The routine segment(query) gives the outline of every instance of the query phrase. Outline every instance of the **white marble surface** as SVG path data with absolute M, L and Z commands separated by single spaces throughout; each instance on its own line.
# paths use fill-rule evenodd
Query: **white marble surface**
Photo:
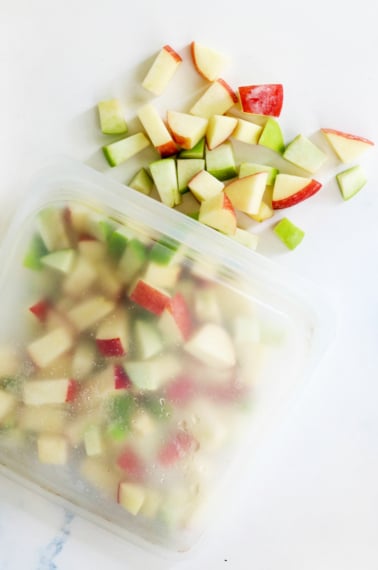
M 378 240 L 377 155 L 375 149 L 361 161 L 369 176 L 368 185 L 349 203 L 342 202 L 334 181 L 327 180 L 321 194 L 292 210 L 291 218 L 306 230 L 305 242 L 294 252 L 287 252 L 274 240 L 269 226 L 262 234 L 261 252 L 325 288 L 333 298 L 341 322 L 333 345 L 292 409 L 256 456 L 245 491 L 235 485 L 233 506 L 192 554 L 176 562 L 154 558 L 7 480 L 0 478 L 0 570 L 42 570 L 178 568 L 188 570 L 230 568 L 237 570 L 376 570 L 378 566 L 378 347 Z M 109 172 L 98 150 L 104 139 L 98 132 L 94 107 L 99 99 L 113 95 L 122 96 L 131 113 L 136 100 L 134 88 L 152 54 L 166 42 L 182 50 L 193 38 L 215 46 L 230 54 L 233 64 L 224 77 L 231 83 L 281 81 L 285 86 L 286 99 L 282 120 L 287 139 L 299 132 L 310 135 L 324 125 L 356 132 L 378 142 L 378 76 L 376 66 L 378 42 L 374 1 L 364 0 L 354 4 L 322 0 L 311 4 L 296 0 L 264 2 L 185 2 L 141 0 L 133 4 L 118 0 L 69 0 L 54 2 L 44 0 L 0 2 L 0 146 L 1 166 L 0 189 L 0 227 L 3 232 L 13 211 L 23 199 L 29 178 L 52 155 L 67 155 L 83 161 L 125 182 L 128 167 Z M 176 85 L 178 107 L 187 96 L 185 82 Z M 193 72 L 189 78 L 197 88 L 203 85 Z

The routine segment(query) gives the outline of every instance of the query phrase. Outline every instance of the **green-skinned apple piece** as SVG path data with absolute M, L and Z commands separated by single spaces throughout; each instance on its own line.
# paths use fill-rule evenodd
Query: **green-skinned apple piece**
M 177 175 L 176 162 L 174 158 L 165 158 L 152 162 L 149 166 L 150 172 L 156 188 L 162 202 L 169 207 L 173 207 L 181 203 L 181 196 L 178 188 Z
M 199 221 L 204 224 L 227 235 L 233 235 L 236 230 L 237 224 L 235 211 L 230 200 L 224 192 L 222 192 L 209 199 L 205 200 L 201 203 L 199 215 Z
M 66 249 L 49 253 L 41 258 L 41 263 L 45 266 L 59 271 L 63 273 L 69 273 L 72 269 L 75 261 L 76 255 L 76 251 L 73 249 Z
M 118 259 L 122 256 L 128 242 L 133 236 L 133 232 L 125 227 L 121 227 L 113 231 L 112 231 L 107 240 L 108 250 L 110 254 L 113 258 Z
M 112 99 L 99 102 L 98 105 L 98 110 L 101 130 L 105 134 L 113 135 L 120 134 L 127 134 L 128 129 L 124 116 L 120 101 L 117 99 Z
M 205 152 L 205 138 L 203 138 L 191 149 L 182 149 L 179 153 L 179 158 L 191 158 L 195 159 L 204 158 Z
M 291 163 L 311 173 L 317 172 L 321 167 L 327 158 L 327 155 L 309 139 L 300 134 L 299 134 L 287 145 L 283 153 L 283 158 L 284 158 Z
M 226 186 L 225 192 L 235 209 L 250 215 L 256 215 L 259 211 L 266 186 L 267 174 L 266 172 L 258 172 L 258 173 L 236 179 Z
M 189 188 L 192 193 L 199 202 L 209 199 L 218 194 L 224 189 L 224 183 L 214 176 L 207 171 L 206 170 L 202 170 L 192 178 L 189 182 Z
M 323 128 L 320 130 L 340 160 L 345 163 L 351 162 L 357 160 L 365 151 L 374 146 L 374 142 L 363 137 L 349 133 L 343 132 L 335 129 Z
M 227 140 L 233 133 L 237 125 L 238 121 L 236 118 L 228 116 L 222 115 L 214 115 L 209 118 L 208 125 L 206 133 L 206 139 L 207 147 L 211 150 L 215 148 Z
M 273 188 L 272 203 L 272 209 L 280 209 L 290 207 L 310 197 L 319 191 L 322 187 L 321 183 L 314 179 L 279 173 L 276 177 Z
M 131 283 L 136 276 L 142 269 L 147 259 L 147 252 L 145 247 L 139 240 L 134 238 L 127 243 L 125 250 L 119 262 L 118 269 L 118 273 L 123 283 L 127 285 Z
M 146 195 L 150 195 L 152 191 L 153 187 L 153 181 L 151 177 L 147 171 L 143 166 L 132 178 L 128 184 L 129 187 L 137 191 Z
M 367 178 L 364 171 L 360 165 L 356 165 L 341 172 L 336 175 L 336 180 L 342 196 L 345 201 L 351 198 L 356 194 L 364 187 L 367 182 Z
M 181 56 L 169 45 L 165 45 L 158 53 L 142 82 L 143 87 L 155 95 L 160 95 L 164 91 L 182 62 Z
M 258 141 L 258 144 L 266 147 L 280 154 L 282 154 L 285 149 L 284 137 L 280 126 L 278 122 L 273 118 L 269 117 L 266 122 L 264 126 Z
M 238 102 L 238 98 L 232 88 L 222 79 L 218 79 L 209 85 L 207 90 L 203 93 L 190 110 L 191 114 L 209 119 L 212 115 L 222 115 L 225 113 Z
M 258 164 L 259 163 L 241 162 L 239 169 L 239 178 L 260 172 L 265 172 L 268 174 L 267 178 L 266 185 L 269 186 L 273 185 L 277 174 L 278 174 L 278 169 L 274 167 L 266 165 Z
M 152 143 L 162 158 L 174 155 L 178 151 L 177 146 L 160 115 L 157 109 L 151 103 L 147 103 L 138 109 L 137 115 Z
M 37 221 L 37 227 L 41 237 L 47 249 L 51 251 L 70 248 L 71 245 L 67 230 L 66 224 L 62 210 L 50 207 L 52 208 L 45 208 L 38 214 Z
M 234 240 L 243 245 L 253 250 L 256 250 L 258 245 L 259 240 L 259 236 L 241 228 L 237 228 L 234 235 L 230 237 Z
M 211 150 L 206 147 L 205 152 L 206 170 L 221 181 L 230 179 L 237 176 L 237 170 L 234 153 L 230 142 L 226 142 Z
M 40 270 L 43 268 L 43 264 L 41 262 L 41 258 L 46 255 L 48 251 L 42 239 L 39 235 L 35 235 L 30 242 L 28 249 L 24 257 L 23 263 L 24 267 L 34 270 Z
M 279 238 L 289 249 L 294 250 L 302 241 L 305 235 L 305 233 L 299 227 L 294 224 L 287 218 L 283 218 L 280 222 L 278 222 L 274 228 L 274 232 Z
M 261 135 L 263 128 L 259 125 L 249 121 L 238 118 L 237 125 L 232 135 L 235 140 L 249 144 L 257 144 Z
M 190 46 L 193 63 L 196 69 L 200 75 L 209 81 L 214 81 L 219 78 L 221 73 L 228 64 L 229 60 L 225 55 L 203 44 L 193 41 Z
M 154 262 L 157 264 L 164 265 L 170 264 L 177 252 L 180 244 L 176 241 L 167 237 L 163 237 L 154 243 L 149 253 L 149 261 Z
M 195 159 L 177 158 L 177 170 L 178 188 L 180 193 L 186 193 L 189 189 L 188 184 L 193 177 L 199 172 L 204 170 L 205 166 L 205 160 L 201 158 L 199 159 Z
M 208 124 L 208 119 L 206 118 L 186 113 L 171 110 L 167 112 L 167 125 L 174 140 L 181 148 L 189 150 L 199 142 L 205 135 Z
M 137 154 L 150 145 L 150 141 L 143 132 L 139 132 L 103 147 L 103 153 L 110 166 L 113 167 L 120 165 L 133 156 Z

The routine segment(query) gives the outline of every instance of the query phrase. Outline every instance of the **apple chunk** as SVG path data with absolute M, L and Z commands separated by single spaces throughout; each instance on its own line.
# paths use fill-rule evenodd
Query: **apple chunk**
M 111 167 L 118 166 L 150 145 L 149 139 L 141 131 L 118 141 L 117 141 L 103 147 L 103 152 L 107 161 Z
M 171 110 L 167 114 L 167 121 L 168 127 L 176 143 L 180 145 L 184 149 L 190 149 L 198 143 L 205 135 L 208 124 L 208 120 L 202 117 Z
M 115 307 L 114 303 L 101 296 L 93 296 L 78 304 L 68 311 L 67 316 L 79 333 L 90 328 L 113 311 Z
M 354 161 L 360 157 L 367 149 L 375 145 L 371 140 L 355 135 L 337 130 L 327 128 L 323 128 L 320 130 L 340 160 L 345 163 Z
M 201 204 L 198 218 L 200 222 L 227 235 L 232 235 L 235 233 L 237 224 L 235 211 L 230 200 L 224 192 L 222 192 L 209 199 L 203 201 Z
M 115 135 L 118 134 L 126 134 L 128 130 L 119 99 L 112 99 L 110 100 L 102 101 L 98 103 L 98 110 L 101 130 L 105 134 Z
M 138 109 L 137 115 L 147 133 L 152 143 L 161 156 L 162 157 L 170 156 L 177 153 L 177 147 L 165 124 L 164 123 L 157 110 L 151 103 L 147 103 Z
M 199 202 L 209 199 L 219 194 L 224 188 L 224 183 L 214 176 L 207 171 L 203 170 L 197 174 L 190 180 L 188 185 L 190 190 L 195 197 Z
M 268 176 L 266 172 L 258 172 L 258 173 L 233 180 L 225 189 L 226 194 L 230 200 L 234 208 L 248 214 L 256 215 L 258 213 L 265 190 L 266 186 L 267 176 Z
M 145 498 L 145 491 L 144 487 L 136 483 L 132 483 L 123 481 L 119 484 L 118 493 L 118 503 L 125 509 L 134 516 L 138 514 L 144 502 Z
M 53 379 L 33 380 L 25 382 L 23 389 L 23 401 L 26 405 L 35 406 L 40 406 L 46 404 L 62 404 L 73 400 L 76 394 L 77 384 L 74 380 L 67 378 L 61 378 L 57 379 Z
M 235 129 L 232 135 L 234 139 L 249 144 L 257 144 L 263 128 L 262 126 L 239 118 Z
M 240 100 L 243 112 L 262 115 L 267 115 L 277 117 L 280 115 L 283 102 L 283 88 L 282 84 L 263 84 L 259 85 L 255 85 L 241 86 L 238 88 L 239 92 Z
M 65 327 L 59 327 L 49 332 L 43 336 L 31 342 L 27 347 L 27 351 L 35 365 L 41 368 L 46 367 L 59 357 L 71 349 L 73 345 L 73 339 L 71 334 Z
M 172 158 L 165 158 L 152 162 L 149 166 L 151 175 L 162 202 L 166 205 L 170 207 L 180 204 L 181 198 L 178 188 L 177 173 L 176 161 Z
M 299 227 L 294 224 L 287 218 L 283 218 L 274 228 L 274 232 L 279 238 L 289 249 L 293 250 L 300 244 L 303 239 L 305 234 Z
M 229 60 L 225 55 L 209 47 L 197 42 L 193 41 L 190 46 L 192 59 L 196 69 L 200 75 L 209 81 L 213 81 L 218 79 L 223 70 L 228 64 Z
M 126 355 L 129 343 L 128 320 L 126 312 L 119 309 L 116 313 L 108 316 L 100 325 L 96 334 L 96 341 L 97 347 L 101 354 L 106 357 L 113 357 Z
M 314 179 L 279 173 L 276 177 L 273 189 L 272 204 L 273 209 L 280 209 L 290 207 L 310 197 L 320 190 L 322 186 L 321 183 Z
M 46 434 L 41 434 L 38 438 L 37 442 L 38 452 L 38 457 L 41 463 L 57 465 L 63 465 L 67 463 L 68 457 L 68 443 L 65 437 L 60 435 Z
M 207 147 L 211 150 L 218 146 L 227 140 L 233 134 L 238 123 L 238 119 L 229 116 L 221 115 L 213 115 L 209 120 L 207 129 L 206 134 L 206 139 Z
M 367 181 L 366 176 L 361 166 L 357 165 L 341 172 L 336 175 L 336 179 L 342 196 L 345 201 L 351 198 L 356 194 L 363 188 Z
M 216 79 L 208 88 L 192 107 L 190 111 L 191 114 L 203 117 L 208 119 L 215 114 L 222 115 L 230 109 L 238 100 L 236 95 L 230 86 L 222 79 Z
M 297 135 L 287 146 L 283 154 L 283 158 L 295 165 L 311 173 L 315 173 L 323 164 L 327 157 L 326 154 L 311 141 L 302 135 Z
M 182 61 L 181 57 L 170 45 L 164 45 L 154 60 L 142 83 L 143 87 L 155 95 L 161 95 L 174 75 Z
M 184 349 L 190 354 L 201 361 L 210 366 L 224 368 L 234 367 L 236 360 L 234 347 L 230 337 L 224 328 L 214 323 L 207 323 L 197 330 L 185 344 Z
M 138 279 L 130 291 L 129 296 L 131 300 L 153 314 L 160 315 L 169 303 L 171 297 L 168 293 L 142 279 Z

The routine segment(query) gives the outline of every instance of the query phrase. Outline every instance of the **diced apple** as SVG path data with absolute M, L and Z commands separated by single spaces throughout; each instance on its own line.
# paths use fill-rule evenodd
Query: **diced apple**
M 140 482 L 144 477 L 145 473 L 145 465 L 140 456 L 132 447 L 128 446 L 122 450 L 121 454 L 117 457 L 117 464 L 119 468 L 126 472 L 129 480 L 138 481 Z
M 244 229 L 237 228 L 235 233 L 232 237 L 232 239 L 245 246 L 253 250 L 256 250 L 259 242 L 259 236 L 248 231 Z
M 178 152 L 177 146 L 156 108 L 151 103 L 147 103 L 138 109 L 137 115 L 147 133 L 148 136 L 156 149 L 163 158 L 170 156 Z
M 10 393 L 9 393 L 4 390 L 0 389 L 0 423 L 13 411 L 16 405 L 16 400 L 14 396 Z
M 143 360 L 146 360 L 162 351 L 163 346 L 163 342 L 160 334 L 153 324 L 142 320 L 136 320 L 134 327 L 135 342 L 137 347 L 138 356 Z
M 284 218 L 279 221 L 274 228 L 274 232 L 279 238 L 289 249 L 293 250 L 300 244 L 304 237 L 304 232 L 287 218 Z
M 201 322 L 206 322 L 221 323 L 222 319 L 222 313 L 220 304 L 219 304 L 217 296 L 213 287 L 209 287 L 207 288 L 197 288 L 195 292 L 194 303 L 194 312 L 197 319 Z
M 243 112 L 262 115 L 267 115 L 277 117 L 280 115 L 283 102 L 283 88 L 282 84 L 263 84 L 257 85 L 240 86 L 238 89 Z
M 92 263 L 97 264 L 95 263 L 100 262 L 106 257 L 107 251 L 106 244 L 100 241 L 94 240 L 83 240 L 79 242 L 77 248 L 79 255 L 85 257 L 85 259 Z
M 41 434 L 38 438 L 37 442 L 38 452 L 38 457 L 40 462 L 45 464 L 60 465 L 65 465 L 68 460 L 68 446 L 66 438 L 60 435 L 46 434 Z
M 181 293 L 176 293 L 171 299 L 165 310 L 169 312 L 172 316 L 184 340 L 187 340 L 192 332 L 193 324 L 188 304 L 185 299 Z
M 224 188 L 224 183 L 214 176 L 207 171 L 206 170 L 202 170 L 190 180 L 188 185 L 190 190 L 195 197 L 198 201 L 202 202 L 211 198 L 221 193 Z
M 266 147 L 271 149 L 279 154 L 282 154 L 285 148 L 285 145 L 282 131 L 280 126 L 278 122 L 273 118 L 269 117 L 266 122 L 264 126 L 261 134 L 258 141 L 258 144 Z
M 118 99 L 113 99 L 109 100 L 101 101 L 98 104 L 98 110 L 101 130 L 105 134 L 115 135 L 120 134 L 126 134 L 128 130 L 121 104 Z
M 181 371 L 181 365 L 175 356 L 165 353 L 143 361 L 125 361 L 125 367 L 126 371 L 134 386 L 141 390 L 155 391 L 162 387 L 166 383 L 176 376 Z
M 59 327 L 49 332 L 43 336 L 31 342 L 27 347 L 27 352 L 36 366 L 43 368 L 50 364 L 59 357 L 71 349 L 73 345 L 73 341 L 72 334 L 64 327 Z
M 123 284 L 127 285 L 131 283 L 139 272 L 141 272 L 144 265 L 147 259 L 146 247 L 137 239 L 131 239 L 128 243 L 124 252 L 119 262 L 118 271 Z
M 61 210 L 52 207 L 43 209 L 39 214 L 37 220 L 37 226 L 41 237 L 48 251 L 52 252 L 56 250 L 69 249 L 71 245 L 68 235 L 64 218 Z
M 325 153 L 310 140 L 302 135 L 298 135 L 286 146 L 283 157 L 293 164 L 311 173 L 315 173 L 324 163 L 327 157 Z
M 123 284 L 121 279 L 114 270 L 112 266 L 108 263 L 104 263 L 97 267 L 97 283 L 98 287 L 104 295 L 110 300 L 117 301 L 121 298 L 123 291 Z
M 41 262 L 41 258 L 48 253 L 48 250 L 40 235 L 34 235 L 30 241 L 25 255 L 23 259 L 23 266 L 34 271 L 40 271 L 43 267 Z
M 163 500 L 161 494 L 157 491 L 153 489 L 145 489 L 145 498 L 143 503 L 140 509 L 139 514 L 140 514 L 149 519 L 154 518 L 157 514 L 160 506 Z
M 273 189 L 272 204 L 273 209 L 280 209 L 290 207 L 305 199 L 309 198 L 321 189 L 321 183 L 313 179 L 281 173 L 277 175 Z
M 181 203 L 181 196 L 178 189 L 176 163 L 173 158 L 164 158 L 154 162 L 152 162 L 149 166 L 152 177 L 161 200 L 164 204 L 170 207 L 173 207 Z
M 160 315 L 169 303 L 171 297 L 167 292 L 150 284 L 146 281 L 142 279 L 138 279 L 134 285 L 133 285 L 129 294 L 129 298 L 134 302 L 148 311 L 158 315 Z
M 188 404 L 195 396 L 199 389 L 196 380 L 188 375 L 184 374 L 176 378 L 171 383 L 167 385 L 165 392 L 165 396 L 169 402 L 173 403 L 176 406 L 184 406 Z
M 58 434 L 62 433 L 68 418 L 66 410 L 56 406 L 46 405 L 42 405 L 40 406 L 24 406 L 19 410 L 18 419 L 20 428 L 26 431 L 39 433 L 43 432 L 47 433 Z
M 229 58 L 223 54 L 214 49 L 200 43 L 193 41 L 190 46 L 193 63 L 196 69 L 200 75 L 209 81 L 213 81 L 219 78 L 224 69 L 229 64 Z
M 222 79 L 216 79 L 200 97 L 190 110 L 191 114 L 209 119 L 212 115 L 222 115 L 238 102 L 238 98 L 232 88 Z
M 368 149 L 373 147 L 375 142 L 360 136 L 344 132 L 335 129 L 323 128 L 320 130 L 340 160 L 345 163 L 352 162 L 356 160 Z
M 244 120 L 239 118 L 235 129 L 232 135 L 235 140 L 249 144 L 257 144 L 261 135 L 263 128 L 262 126 L 249 121 Z
M 270 218 L 274 215 L 274 211 L 269 204 L 268 204 L 263 200 L 262 199 L 258 213 L 254 215 L 250 215 L 250 217 L 254 220 L 258 222 L 262 222 Z
M 80 466 L 80 473 L 92 486 L 98 489 L 114 499 L 117 495 L 117 491 L 119 482 L 119 473 L 112 471 L 109 467 L 109 463 L 98 457 L 85 457 Z
M 179 431 L 171 437 L 169 439 L 161 448 L 158 455 L 158 460 L 160 464 L 166 467 L 171 466 L 184 459 L 194 451 L 198 445 L 194 437 L 189 433 L 185 431 Z
M 172 290 L 177 283 L 180 274 L 181 268 L 178 263 L 173 263 L 166 265 L 162 265 L 158 263 L 151 261 L 147 266 L 143 278 L 145 280 L 152 285 L 165 290 Z
M 109 315 L 101 323 L 96 333 L 96 344 L 99 351 L 104 357 L 117 357 L 126 355 L 129 348 L 129 333 L 128 312 L 119 309 L 114 313 Z
M 176 143 L 185 149 L 190 149 L 204 137 L 208 126 L 208 119 L 199 116 L 171 110 L 167 114 L 167 121 L 168 127 Z
M 56 270 L 66 274 L 70 272 L 74 265 L 76 257 L 76 251 L 73 249 L 66 249 L 64 250 L 57 250 L 42 257 L 41 258 L 41 263 L 45 266 Z
M 109 144 L 103 147 L 104 154 L 110 166 L 113 167 L 120 165 L 133 156 L 137 154 L 150 145 L 149 139 L 141 132 L 129 136 L 123 139 Z
M 227 140 L 230 136 L 234 134 L 235 128 L 237 127 L 238 121 L 236 118 L 228 116 L 217 114 L 219 115 L 214 115 L 209 118 L 208 125 L 206 132 L 206 139 L 207 147 L 211 150 L 218 146 Z
M 144 487 L 136 483 L 124 482 L 119 483 L 118 494 L 118 503 L 125 509 L 134 516 L 138 514 L 142 506 L 145 499 L 145 491 Z
M 78 332 L 81 332 L 91 327 L 111 313 L 115 309 L 115 304 L 102 296 L 93 296 L 74 306 L 67 314 L 68 319 L 70 320 Z
M 34 380 L 26 381 L 23 387 L 23 401 L 26 405 L 33 406 L 40 406 L 46 404 L 62 404 L 66 402 L 72 401 L 75 397 L 77 389 L 77 384 L 74 380 L 67 378 L 61 378 L 57 379 L 52 379 Z
M 90 425 L 86 430 L 84 434 L 84 443 L 86 455 L 90 457 L 97 456 L 102 454 L 104 450 L 104 446 L 103 439 L 99 426 L 95 425 Z
M 181 57 L 170 45 L 164 45 L 154 60 L 142 83 L 143 87 L 155 95 L 161 95 L 174 75 L 182 61 Z
M 258 172 L 258 173 L 236 179 L 229 184 L 225 189 L 226 194 L 230 200 L 234 208 L 245 213 L 256 215 L 259 211 L 262 199 L 266 188 L 267 174 L 266 172 Z
M 345 201 L 351 198 L 364 187 L 367 182 L 366 176 L 361 166 L 356 165 L 348 169 L 338 173 L 336 176 L 337 183 L 339 187 L 342 196 Z
M 239 169 L 239 177 L 242 178 L 242 177 L 261 172 L 266 172 L 268 175 L 266 182 L 267 186 L 273 185 L 277 174 L 278 174 L 278 169 L 271 166 L 254 163 L 246 162 L 241 162 Z
M 137 172 L 132 178 L 128 184 L 129 187 L 137 191 L 146 195 L 150 195 L 152 191 L 153 187 L 153 181 L 146 169 L 142 167 Z
M 227 180 L 236 176 L 237 175 L 237 171 L 233 149 L 231 143 L 228 141 L 211 150 L 206 147 L 205 152 L 206 170 L 211 174 L 220 180 Z
M 125 226 L 120 226 L 115 229 L 108 237 L 107 242 L 108 251 L 113 259 L 119 259 L 123 254 L 128 242 L 134 237 L 134 232 Z M 113 268 L 108 267 L 108 271 Z
M 227 235 L 233 235 L 236 230 L 237 224 L 235 211 L 230 200 L 224 192 L 219 193 L 211 198 L 206 200 L 201 203 L 199 214 L 199 221 L 202 223 Z
M 202 159 L 182 159 L 178 158 L 176 162 L 177 166 L 177 172 L 178 188 L 180 193 L 184 193 L 189 189 L 188 184 L 196 174 L 204 170 L 205 166 L 205 160 L 201 158 Z
M 80 296 L 87 292 L 97 278 L 97 273 L 92 263 L 91 263 L 82 255 L 77 257 L 77 259 L 73 269 L 66 277 L 62 283 L 62 290 L 65 294 L 73 296 Z
M 11 377 L 18 374 L 20 367 L 20 361 L 16 350 L 13 346 L 6 344 L 0 346 L 0 378 Z
M 236 362 L 235 352 L 233 344 L 230 337 L 224 328 L 214 323 L 208 323 L 199 328 L 184 345 L 184 350 L 199 360 L 210 366 L 224 368 L 233 367 Z

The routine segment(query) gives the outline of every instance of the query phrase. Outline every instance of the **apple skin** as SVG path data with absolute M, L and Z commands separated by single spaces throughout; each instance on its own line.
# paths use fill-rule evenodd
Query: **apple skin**
M 121 339 L 118 337 L 114 338 L 104 339 L 96 339 L 96 344 L 99 351 L 103 356 L 107 357 L 124 356 L 125 352 Z
M 78 393 L 78 384 L 79 383 L 74 380 L 70 379 L 68 383 L 67 390 L 66 398 L 66 402 L 72 402 L 76 397 Z
M 147 310 L 159 316 L 162 313 L 169 303 L 171 299 L 167 294 L 155 288 L 141 279 L 139 279 L 133 288 L 130 295 L 130 299 Z
M 333 134 L 340 137 L 353 140 L 359 141 L 365 143 L 369 145 L 374 146 L 374 142 L 366 138 L 356 135 L 340 131 L 335 129 L 327 128 L 323 128 L 322 127 L 321 132 L 325 134 Z
M 298 191 L 293 194 L 279 200 L 274 200 L 274 194 L 273 192 L 272 206 L 273 210 L 282 209 L 293 206 L 302 201 L 310 197 L 316 193 L 321 189 L 322 185 L 321 183 L 314 179 L 312 179 L 308 184 Z
M 123 389 L 129 389 L 132 385 L 132 384 L 122 365 L 115 365 L 114 368 L 114 386 L 116 390 Z
M 160 450 L 158 456 L 158 460 L 160 464 L 167 467 L 173 465 L 186 456 L 195 448 L 196 442 L 192 435 L 184 431 L 180 431 L 171 438 Z
M 235 92 L 226 81 L 221 78 L 218 78 L 217 81 L 219 84 L 223 86 L 225 90 L 229 93 L 231 99 L 235 104 L 238 102 L 238 98 L 236 93 Z
M 192 323 L 191 314 L 189 308 L 185 299 L 180 293 L 176 293 L 174 297 L 170 301 L 167 307 L 171 313 L 176 323 L 180 330 L 184 340 L 188 339 L 192 331 Z
M 29 307 L 29 311 L 34 314 L 39 321 L 44 322 L 45 322 L 46 319 L 51 307 L 50 303 L 46 300 L 43 299 Z
M 329 128 L 320 128 L 321 131 L 336 154 L 342 163 L 348 163 L 358 159 L 361 154 L 370 147 L 374 146 L 374 142 L 366 138 L 356 135 Z
M 172 58 L 178 62 L 182 62 L 182 59 L 180 55 L 169 45 L 164 45 L 162 49 L 169 53 L 172 57 Z
M 118 458 L 117 463 L 120 468 L 126 472 L 129 479 L 135 481 L 142 481 L 144 477 L 144 473 L 145 469 L 142 461 L 138 454 L 130 447 L 126 447 L 122 452 Z
M 263 84 L 259 85 L 255 85 L 241 86 L 238 88 L 239 92 L 240 100 L 243 112 L 262 115 L 266 115 L 276 117 L 280 116 L 283 102 L 283 88 L 282 84 Z
M 178 148 L 174 141 L 169 141 L 167 142 L 156 147 L 155 146 L 156 149 L 159 153 L 162 158 L 169 157 L 178 153 Z

